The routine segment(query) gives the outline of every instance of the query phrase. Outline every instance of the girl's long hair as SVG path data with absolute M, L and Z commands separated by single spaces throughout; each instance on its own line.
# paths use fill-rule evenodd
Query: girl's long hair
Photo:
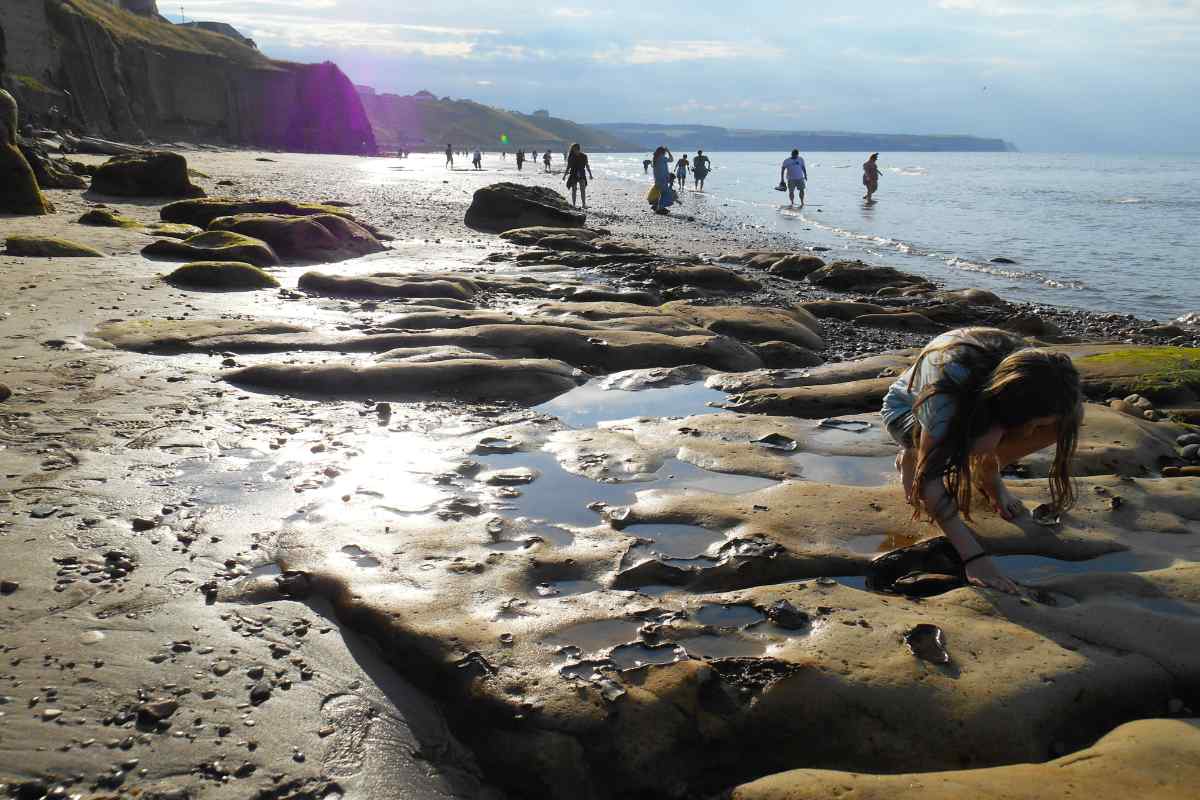
M 959 331 L 951 341 L 923 350 L 912 370 L 914 377 L 929 354 L 962 348 L 953 359 L 967 369 L 968 376 L 961 384 L 946 377 L 922 389 L 915 402 L 914 411 L 937 394 L 949 394 L 957 401 L 943 441 L 917 460 L 912 501 L 915 519 L 925 511 L 931 517 L 947 517 L 957 509 L 969 521 L 973 488 L 971 451 L 974 442 L 996 425 L 1012 430 L 1041 417 L 1058 417 L 1055 457 L 1049 475 L 1052 506 L 1062 511 L 1074 504 L 1075 494 L 1070 472 L 1082 418 L 1082 396 L 1079 375 L 1068 355 L 1024 347 L 1021 338 L 999 329 L 971 328 Z M 947 498 L 938 509 L 925 509 L 921 488 L 928 479 L 937 479 L 937 470 L 941 470 Z

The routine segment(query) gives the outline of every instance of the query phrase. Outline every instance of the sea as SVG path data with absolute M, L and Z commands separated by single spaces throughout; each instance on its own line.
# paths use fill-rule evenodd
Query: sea
M 676 212 L 734 228 L 778 237 L 782 249 L 795 244 L 830 248 L 826 258 L 857 258 L 927 276 L 950 287 L 977 287 L 991 290 L 1008 299 L 1167 321 L 1200 312 L 1200 155 L 1108 155 L 1013 153 L 881 153 L 881 179 L 873 204 L 862 200 L 861 165 L 869 153 L 820 152 L 805 154 L 809 178 L 804 209 L 789 208 L 786 193 L 775 191 L 785 153 L 709 152 L 713 168 L 703 194 L 686 191 Z M 639 154 L 591 154 L 591 163 L 597 178 L 650 185 Z

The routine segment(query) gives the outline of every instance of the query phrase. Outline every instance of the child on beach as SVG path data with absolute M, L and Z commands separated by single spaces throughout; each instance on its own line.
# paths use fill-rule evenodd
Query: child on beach
M 907 501 L 914 507 L 914 518 L 926 513 L 940 527 L 959 554 L 970 583 L 1016 593 L 1016 585 L 1000 572 L 969 526 L 972 492 L 977 489 L 1004 519 L 1011 520 L 1026 512 L 1023 504 L 1007 490 L 999 472 L 1006 466 L 1053 443 L 1057 450 L 1048 478 L 1052 506 L 1061 511 L 1075 502 L 1070 470 L 1083 413 L 1079 374 L 1067 355 L 1026 347 L 1021 338 L 996 328 L 965 328 L 947 332 L 930 341 L 913 365 L 887 391 L 881 412 L 883 424 L 901 449 L 896 461 Z

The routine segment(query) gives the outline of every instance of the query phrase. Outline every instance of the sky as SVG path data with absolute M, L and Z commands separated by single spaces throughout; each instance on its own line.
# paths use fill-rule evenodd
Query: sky
M 271 57 L 303 61 L 336 61 L 354 82 L 405 95 L 421 90 L 529 113 L 539 108 L 578 122 L 686 123 L 775 130 L 833 130 L 884 133 L 952 133 L 1004 138 L 1026 151 L 1191 153 L 1200 150 L 1200 0 L 876 0 L 834 3 L 729 0 L 576 0 L 510 3 L 447 0 L 186 0 L 181 9 L 187 19 L 229 21 Z M 180 8 L 159 0 L 160 13 L 178 21 Z

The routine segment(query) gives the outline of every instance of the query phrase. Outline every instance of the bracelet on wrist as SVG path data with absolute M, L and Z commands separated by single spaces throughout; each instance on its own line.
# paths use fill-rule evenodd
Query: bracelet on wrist
M 980 552 L 968 558 L 962 560 L 962 565 L 964 568 L 972 562 L 981 558 L 988 557 L 991 555 L 986 551 L 980 551 Z

